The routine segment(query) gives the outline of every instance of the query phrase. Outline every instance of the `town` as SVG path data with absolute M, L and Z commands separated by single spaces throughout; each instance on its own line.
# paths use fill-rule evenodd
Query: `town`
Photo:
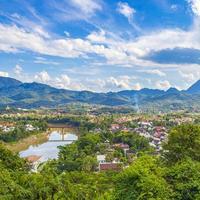
M 6 107 L 6 111 L 2 112 L 0 119 L 0 139 L 5 142 L 11 143 L 18 140 L 28 137 L 32 135 L 37 135 L 48 130 L 48 124 L 52 123 L 57 124 L 63 124 L 70 126 L 78 127 L 79 131 L 79 138 L 84 137 L 86 129 L 89 134 L 95 137 L 100 138 L 95 145 L 94 151 L 87 153 L 88 155 L 93 157 L 95 161 L 92 167 L 94 171 L 120 170 L 127 167 L 136 160 L 138 155 L 142 152 L 148 152 L 153 155 L 159 155 L 162 151 L 162 146 L 167 140 L 170 129 L 178 125 L 186 123 L 198 123 L 198 116 L 191 113 L 181 113 L 161 114 L 153 115 L 132 113 L 124 114 L 110 114 L 100 113 L 93 110 L 87 110 L 87 114 L 79 114 L 75 115 L 74 113 L 66 112 L 64 109 L 60 110 L 26 110 L 18 109 L 13 111 L 12 109 Z M 40 155 L 33 155 L 35 154 L 27 156 L 27 159 L 30 163 L 34 171 L 37 171 L 37 167 L 45 164 Z

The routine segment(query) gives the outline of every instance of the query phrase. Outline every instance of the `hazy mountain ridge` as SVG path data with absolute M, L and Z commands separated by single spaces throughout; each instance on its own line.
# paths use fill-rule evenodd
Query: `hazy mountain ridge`
M 118 92 L 98 93 L 87 91 L 74 91 L 62 89 L 58 89 L 44 84 L 34 82 L 32 83 L 23 83 L 19 81 L 12 78 L 0 77 L 0 106 L 3 107 L 8 105 L 10 106 L 26 108 L 35 108 L 43 106 L 44 107 L 51 107 L 68 104 L 69 103 L 80 103 L 97 104 L 111 106 L 119 106 L 124 105 L 129 106 L 134 106 L 138 109 L 149 109 L 147 108 L 158 110 L 168 109 L 172 110 L 188 108 L 198 109 L 200 100 L 200 81 L 198 81 L 194 84 L 187 90 L 183 91 L 180 91 L 175 88 L 171 88 L 166 91 L 162 90 L 145 88 L 138 91 L 134 90 L 126 90 Z

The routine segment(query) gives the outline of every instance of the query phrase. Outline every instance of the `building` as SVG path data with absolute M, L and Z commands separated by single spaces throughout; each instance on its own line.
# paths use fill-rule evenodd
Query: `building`
M 99 166 L 99 171 L 110 171 L 108 170 L 120 171 L 122 168 L 122 163 L 114 163 L 109 162 L 105 163 L 100 163 Z
M 120 143 L 116 144 L 115 145 L 114 143 L 113 148 L 119 148 L 123 150 L 125 155 L 126 155 L 126 153 L 130 148 L 128 144 Z
M 97 159 L 98 163 L 105 163 L 106 161 L 106 156 L 104 155 L 97 155 Z
M 121 128 L 119 124 L 111 124 L 111 128 L 109 129 L 112 131 L 116 131 L 121 129 L 119 128 Z
M 25 127 L 26 131 L 32 131 L 36 129 L 35 127 L 34 127 L 30 124 L 26 124 Z
M 41 156 L 33 155 L 29 155 L 31 156 L 26 157 L 27 161 L 30 163 L 31 169 L 33 172 L 37 172 L 37 169 L 39 165 L 41 162 L 40 160 Z

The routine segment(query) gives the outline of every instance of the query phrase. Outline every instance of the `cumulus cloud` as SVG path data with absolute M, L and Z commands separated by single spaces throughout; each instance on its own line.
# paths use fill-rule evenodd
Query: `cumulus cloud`
M 134 84 L 132 89 L 137 90 L 141 90 L 142 88 L 141 84 L 139 83 L 135 83 L 137 84 Z
M 93 42 L 103 43 L 106 42 L 107 39 L 105 35 L 106 35 L 105 31 L 103 30 L 98 31 L 100 32 L 96 32 L 96 31 L 91 33 L 87 36 L 87 40 L 88 39 Z
M 181 71 L 179 71 L 179 73 L 181 76 L 183 78 L 188 81 L 192 81 L 195 80 L 195 77 L 193 73 L 185 73 Z
M 97 54 L 111 60 L 117 58 L 122 59 L 126 57 L 126 53 L 118 49 L 114 48 L 110 48 L 103 45 L 96 45 L 92 43 L 88 40 L 80 39 L 81 38 L 73 39 L 75 38 L 47 39 L 42 37 L 34 33 L 28 32 L 23 29 L 16 26 L 13 26 L 0 24 L 0 51 L 9 52 L 17 52 L 23 50 L 28 50 L 39 53 L 44 55 L 48 55 L 61 57 L 68 58 L 72 57 L 76 58 L 81 56 L 85 56 L 92 53 Z
M 198 80 L 200 80 L 200 69 L 198 65 L 198 67 L 196 66 L 195 68 L 195 66 L 191 68 L 186 68 L 179 70 L 178 71 L 179 74 L 184 81 L 187 85 L 190 85 Z
M 160 89 L 164 89 L 165 90 L 170 88 L 171 87 L 171 83 L 170 85 L 169 81 L 165 80 L 163 81 L 157 81 L 156 84 L 156 88 Z
M 20 65 L 16 65 L 14 69 L 14 74 L 18 75 L 17 76 L 21 75 L 22 71 L 23 73 L 23 69 Z
M 35 78 L 35 80 L 39 82 L 43 83 L 47 84 L 45 83 L 50 83 L 48 82 L 52 79 L 51 78 L 47 71 L 44 71 L 37 73 L 34 78 Z
M 105 79 L 104 87 L 107 88 L 111 88 L 111 90 L 115 90 L 118 89 L 116 90 L 123 89 L 130 89 L 130 84 L 129 86 L 130 82 L 129 77 L 121 77 L 120 79 L 113 77 L 109 77 L 106 81 Z
M 168 29 L 154 32 L 144 35 L 143 35 L 132 41 L 120 40 L 110 40 L 106 45 L 102 44 L 94 44 L 97 42 L 107 41 L 107 38 L 104 31 L 100 31 L 99 33 L 90 33 L 86 39 L 75 38 L 51 38 L 47 39 L 33 32 L 28 32 L 22 28 L 15 26 L 0 24 L 0 51 L 9 52 L 15 52 L 23 50 L 27 50 L 45 55 L 57 56 L 67 58 L 73 57 L 74 58 L 90 56 L 93 54 L 106 58 L 108 64 L 112 65 L 131 66 L 150 66 L 159 67 L 166 66 L 155 62 L 143 59 L 143 57 L 147 55 L 153 51 L 159 51 L 163 49 L 183 48 L 187 48 L 200 49 L 199 30 L 200 28 L 197 23 L 192 30 L 188 31 L 178 29 L 172 30 Z M 37 59 L 36 62 L 50 62 L 46 61 Z M 181 39 L 185 37 L 185 40 Z M 51 64 L 57 64 L 56 62 Z M 170 64 L 169 66 L 174 66 Z
M 134 83 L 137 78 L 138 77 L 132 76 L 122 75 L 124 76 L 119 76 L 113 77 L 113 76 L 103 79 L 95 81 L 94 79 L 93 84 L 93 90 L 103 91 L 117 91 L 124 90 L 141 89 L 141 87 L 139 83 L 134 84 Z M 90 86 L 89 89 L 92 89 Z M 91 81 L 90 82 L 91 84 Z
M 3 77 L 9 77 L 9 73 L 4 71 L 0 71 L 0 76 Z
M 56 77 L 55 80 L 55 86 L 59 88 L 68 88 L 70 86 L 71 80 L 69 76 L 65 74 L 61 75 L 60 77 Z
M 191 6 L 192 10 L 195 15 L 200 17 L 200 0 L 188 0 L 188 1 Z
M 38 73 L 34 76 L 34 81 L 45 84 L 52 85 L 50 86 L 62 89 L 79 90 L 85 90 L 87 87 L 78 80 L 73 80 L 66 74 L 60 74 L 62 75 L 52 77 L 47 71 L 42 71 Z M 30 75 L 28 78 L 27 76 L 26 79 L 27 81 L 27 78 L 31 79 Z M 30 82 L 29 80 L 28 82 Z

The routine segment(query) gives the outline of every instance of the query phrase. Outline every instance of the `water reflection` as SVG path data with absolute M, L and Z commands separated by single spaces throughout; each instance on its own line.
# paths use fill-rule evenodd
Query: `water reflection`
M 62 128 L 64 129 L 51 129 L 48 135 L 48 137 L 47 141 L 41 144 L 37 145 L 32 145 L 26 150 L 20 152 L 20 156 L 23 157 L 27 157 L 32 155 L 41 156 L 40 161 L 46 161 L 49 159 L 56 159 L 58 155 L 59 149 L 56 147 L 61 146 L 63 146 L 69 144 L 70 144 L 74 141 L 77 140 L 77 137 L 74 132 L 66 128 Z

